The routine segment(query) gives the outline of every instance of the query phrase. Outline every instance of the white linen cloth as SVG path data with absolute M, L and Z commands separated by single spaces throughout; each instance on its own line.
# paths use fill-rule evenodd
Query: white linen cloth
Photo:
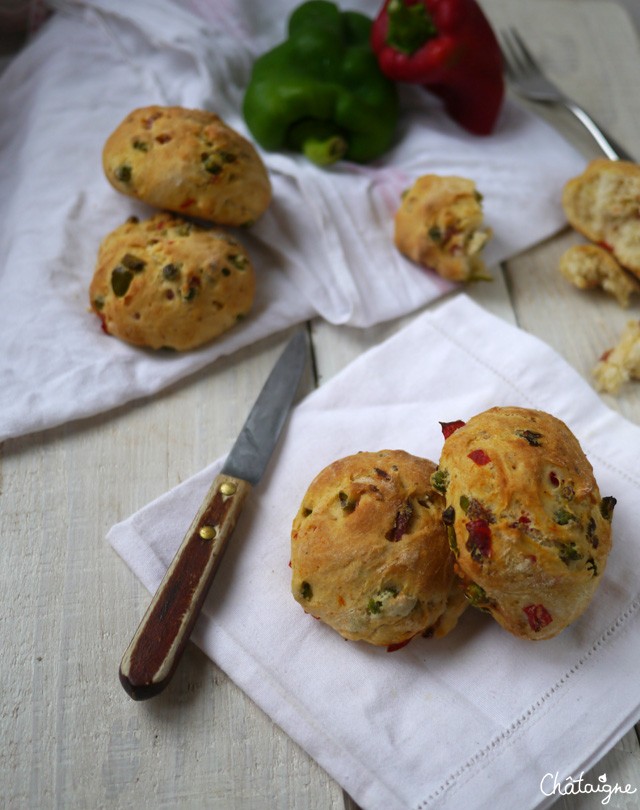
M 88 309 L 88 290 L 100 241 L 131 214 L 145 216 L 153 211 L 112 190 L 102 173 L 101 152 L 106 138 L 132 109 L 151 104 L 171 104 L 215 110 L 233 127 L 250 138 L 241 114 L 241 103 L 254 58 L 285 37 L 285 20 L 297 0 L 222 2 L 190 0 L 198 14 L 168 0 L 54 0 L 57 13 L 0 77 L 0 341 L 0 440 L 92 415 L 156 392 L 225 355 L 316 314 L 335 323 L 364 326 L 408 313 L 450 290 L 452 285 L 404 260 L 392 244 L 392 220 L 402 192 L 422 173 L 459 174 L 474 179 L 485 198 L 486 221 L 496 233 L 485 255 L 490 266 L 552 234 L 565 223 L 560 204 L 561 184 L 584 169 L 584 159 L 546 124 L 512 103 L 506 103 L 495 135 L 481 139 L 461 131 L 421 88 L 405 88 L 396 145 L 376 163 L 364 167 L 344 162 L 323 171 L 292 154 L 263 154 L 274 184 L 274 201 L 266 214 L 249 230 L 236 233 L 249 251 L 258 275 L 257 301 L 249 319 L 199 351 L 172 355 L 135 348 L 101 333 L 99 321 Z M 347 6 L 373 13 L 367 0 L 353 0 Z
M 463 293 L 418 317 L 385 342 L 365 353 L 295 407 L 265 478 L 250 497 L 197 626 L 194 640 L 259 706 L 331 774 L 365 810 L 456 810 L 462 807 L 492 810 L 551 803 L 554 776 L 575 778 L 591 766 L 640 718 L 639 568 L 640 482 L 637 464 L 640 430 L 606 407 L 578 373 L 543 342 L 486 312 Z M 363 643 L 349 642 L 305 613 L 290 594 L 290 526 L 311 478 L 332 460 L 361 450 L 402 449 L 437 461 L 443 442 L 439 421 L 464 420 L 493 405 L 517 405 L 545 410 L 564 420 L 575 433 L 594 468 L 601 492 L 618 498 L 613 520 L 614 545 L 598 591 L 585 614 L 555 639 L 538 642 L 517 640 L 484 613 L 469 609 L 451 635 L 439 640 L 416 639 L 395 654 Z M 221 463 L 222 459 L 110 530 L 108 540 L 150 591 L 155 590 Z

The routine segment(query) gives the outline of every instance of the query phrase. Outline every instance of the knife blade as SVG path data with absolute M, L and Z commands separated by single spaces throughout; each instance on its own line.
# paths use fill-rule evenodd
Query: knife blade
M 135 700 L 144 700 L 159 694 L 167 685 L 173 676 L 219 566 L 225 549 L 247 496 L 262 477 L 290 410 L 306 364 L 308 349 L 306 332 L 301 328 L 290 340 L 267 379 L 219 474 L 215 478 L 153 598 L 121 661 L 119 672 L 120 681 L 126 692 Z

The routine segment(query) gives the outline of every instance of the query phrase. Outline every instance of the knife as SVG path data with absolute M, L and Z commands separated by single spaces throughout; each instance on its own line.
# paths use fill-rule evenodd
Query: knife
M 291 339 L 271 372 L 225 462 L 220 473 L 213 482 L 148 608 L 122 659 L 119 672 L 120 680 L 126 692 L 135 700 L 144 700 L 159 694 L 171 680 L 197 619 L 241 510 L 244 500 L 261 478 L 289 413 L 305 366 L 308 353 L 306 332 L 301 328 Z

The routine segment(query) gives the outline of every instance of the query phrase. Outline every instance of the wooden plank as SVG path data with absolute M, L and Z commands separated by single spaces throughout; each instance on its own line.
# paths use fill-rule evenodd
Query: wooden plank
M 538 0 L 526 3 L 521 0 L 482 0 L 482 5 L 497 32 L 513 26 L 525 33 L 526 42 L 551 79 L 610 131 L 619 142 L 640 160 L 640 142 L 636 123 L 640 101 L 636 92 L 640 76 L 640 60 L 638 56 L 638 33 L 624 7 L 611 0 Z M 591 138 L 570 114 L 557 105 L 524 104 L 558 128 L 588 159 L 600 153 Z
M 270 807 L 338 808 L 342 806 L 342 793 L 317 764 L 266 717 L 216 666 L 191 644 L 168 692 L 145 704 L 134 704 L 121 688 L 117 675 L 118 663 L 150 596 L 103 540 L 109 527 L 227 451 L 289 334 L 284 333 L 221 363 L 162 396 L 79 424 L 5 443 L 1 452 L 3 533 L 6 559 L 0 568 L 5 634 L 1 720 L 5 771 L 4 798 L 7 807 L 138 807 L 167 806 L 225 808 Z

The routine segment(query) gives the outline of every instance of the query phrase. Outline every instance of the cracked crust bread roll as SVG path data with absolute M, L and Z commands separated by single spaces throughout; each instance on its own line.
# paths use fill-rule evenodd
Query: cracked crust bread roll
M 111 185 L 117 190 L 157 208 L 223 225 L 236 226 L 251 224 L 265 211 L 271 201 L 272 189 L 266 168 L 253 145 L 212 112 L 174 107 L 152 106 L 133 110 L 106 140 L 102 156 L 104 172 Z
M 320 472 L 311 483 L 293 522 L 291 540 L 292 593 L 304 610 L 333 628 L 347 640 L 361 640 L 380 646 L 402 645 L 418 634 L 441 637 L 452 630 L 467 604 L 453 571 L 453 559 L 441 519 L 444 500 L 429 481 L 436 464 L 403 451 L 384 450 L 379 452 L 361 452 L 335 461 Z
M 583 173 L 567 182 L 563 190 L 562 204 L 569 223 L 579 232 L 592 241 L 607 247 L 622 266 L 640 277 L 640 166 L 630 162 L 609 160 L 605 158 L 598 158 L 591 161 Z
M 484 247 L 492 235 L 491 229 L 482 227 L 483 223 L 482 198 L 473 181 L 465 178 L 453 176 L 423 175 L 417 179 L 413 185 L 403 196 L 402 202 L 396 214 L 394 240 L 399 251 L 415 262 L 436 272 L 445 278 L 459 282 L 490 278 L 481 255 Z
M 89 291 L 91 307 L 101 320 L 105 332 L 133 344 L 154 349 L 169 348 L 182 351 L 196 348 L 231 328 L 251 310 L 255 292 L 255 275 L 249 256 L 238 241 L 222 230 L 202 228 L 168 213 L 161 213 L 143 221 L 133 217 L 109 234 L 100 245 L 96 267 Z
M 496 407 L 474 416 L 469 421 L 443 424 L 445 439 L 437 472 L 432 483 L 445 493 L 447 507 L 444 514 L 456 560 L 456 569 L 471 603 L 491 613 L 501 626 L 519 638 L 536 640 L 554 637 L 581 615 L 588 606 L 603 574 L 611 544 L 611 522 L 615 498 L 601 497 L 593 471 L 575 436 L 563 422 L 545 412 L 517 407 Z

